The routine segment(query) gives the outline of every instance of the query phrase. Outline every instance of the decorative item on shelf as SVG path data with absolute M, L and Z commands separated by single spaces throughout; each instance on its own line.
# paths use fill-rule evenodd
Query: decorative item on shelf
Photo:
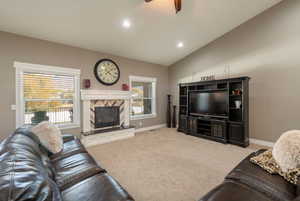
M 177 122 L 176 115 L 177 117 L 176 112 L 176 105 L 173 105 L 173 113 L 172 124 L 172 128 L 176 128 L 177 126 Z
M 89 89 L 91 87 L 91 83 L 90 79 L 84 79 L 83 81 L 83 85 L 84 89 Z
M 208 81 L 215 80 L 215 75 L 210 75 L 212 76 L 205 76 L 201 77 L 201 81 Z
M 240 100 L 236 100 L 235 103 L 236 109 L 240 109 L 241 107 L 242 102 Z
M 167 102 L 168 100 L 167 105 L 167 127 L 170 128 L 171 128 L 171 95 L 167 95 Z
M 128 84 L 122 84 L 122 90 L 125 91 L 129 91 L 129 87 Z
M 242 95 L 242 90 L 238 89 L 236 89 L 232 91 L 232 95 Z

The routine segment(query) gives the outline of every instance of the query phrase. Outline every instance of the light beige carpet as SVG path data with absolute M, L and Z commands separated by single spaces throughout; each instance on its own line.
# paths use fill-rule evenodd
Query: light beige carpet
M 214 187 L 222 182 L 227 173 L 239 163 L 245 157 L 256 149 L 254 148 L 241 148 L 237 146 L 223 144 L 194 137 L 179 133 L 174 129 L 169 129 L 165 128 L 155 131 L 142 133 L 133 138 L 102 145 L 95 146 L 88 149 L 102 167 L 108 170 L 109 173 L 118 180 L 123 187 L 138 201 L 196 201 Z

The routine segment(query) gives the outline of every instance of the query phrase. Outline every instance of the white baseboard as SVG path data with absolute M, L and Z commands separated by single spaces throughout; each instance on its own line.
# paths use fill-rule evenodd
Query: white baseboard
M 273 147 L 275 143 L 273 142 L 261 140 L 252 138 L 250 138 L 250 143 L 260 145 L 269 147 Z
M 166 124 L 158 124 L 160 125 L 156 125 L 148 127 L 140 128 L 135 130 L 136 133 L 143 132 L 151 130 L 158 129 L 166 127 Z

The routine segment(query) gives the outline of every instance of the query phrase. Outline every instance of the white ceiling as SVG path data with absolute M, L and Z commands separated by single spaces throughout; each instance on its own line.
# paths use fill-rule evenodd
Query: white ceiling
M 144 3 L 144 0 L 23 0 L 0 0 L 0 30 L 79 47 L 98 51 L 143 61 L 165 65 L 170 65 L 183 58 L 199 48 L 204 46 L 229 31 L 253 17 L 281 1 L 282 0 L 182 0 L 183 5 L 183 9 L 180 13 L 176 15 L 174 9 L 173 0 L 154 0 L 150 3 Z M 132 21 L 132 27 L 126 31 L 121 25 L 122 20 L 126 18 Z M 178 49 L 175 45 L 180 41 L 184 41 L 184 48 Z

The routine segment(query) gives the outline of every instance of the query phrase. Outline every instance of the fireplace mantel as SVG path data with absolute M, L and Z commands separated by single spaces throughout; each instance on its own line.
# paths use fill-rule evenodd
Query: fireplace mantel
M 112 90 L 81 90 L 81 100 L 85 101 L 86 100 L 117 100 L 115 99 L 124 100 L 129 100 L 131 97 L 131 93 L 130 91 Z

